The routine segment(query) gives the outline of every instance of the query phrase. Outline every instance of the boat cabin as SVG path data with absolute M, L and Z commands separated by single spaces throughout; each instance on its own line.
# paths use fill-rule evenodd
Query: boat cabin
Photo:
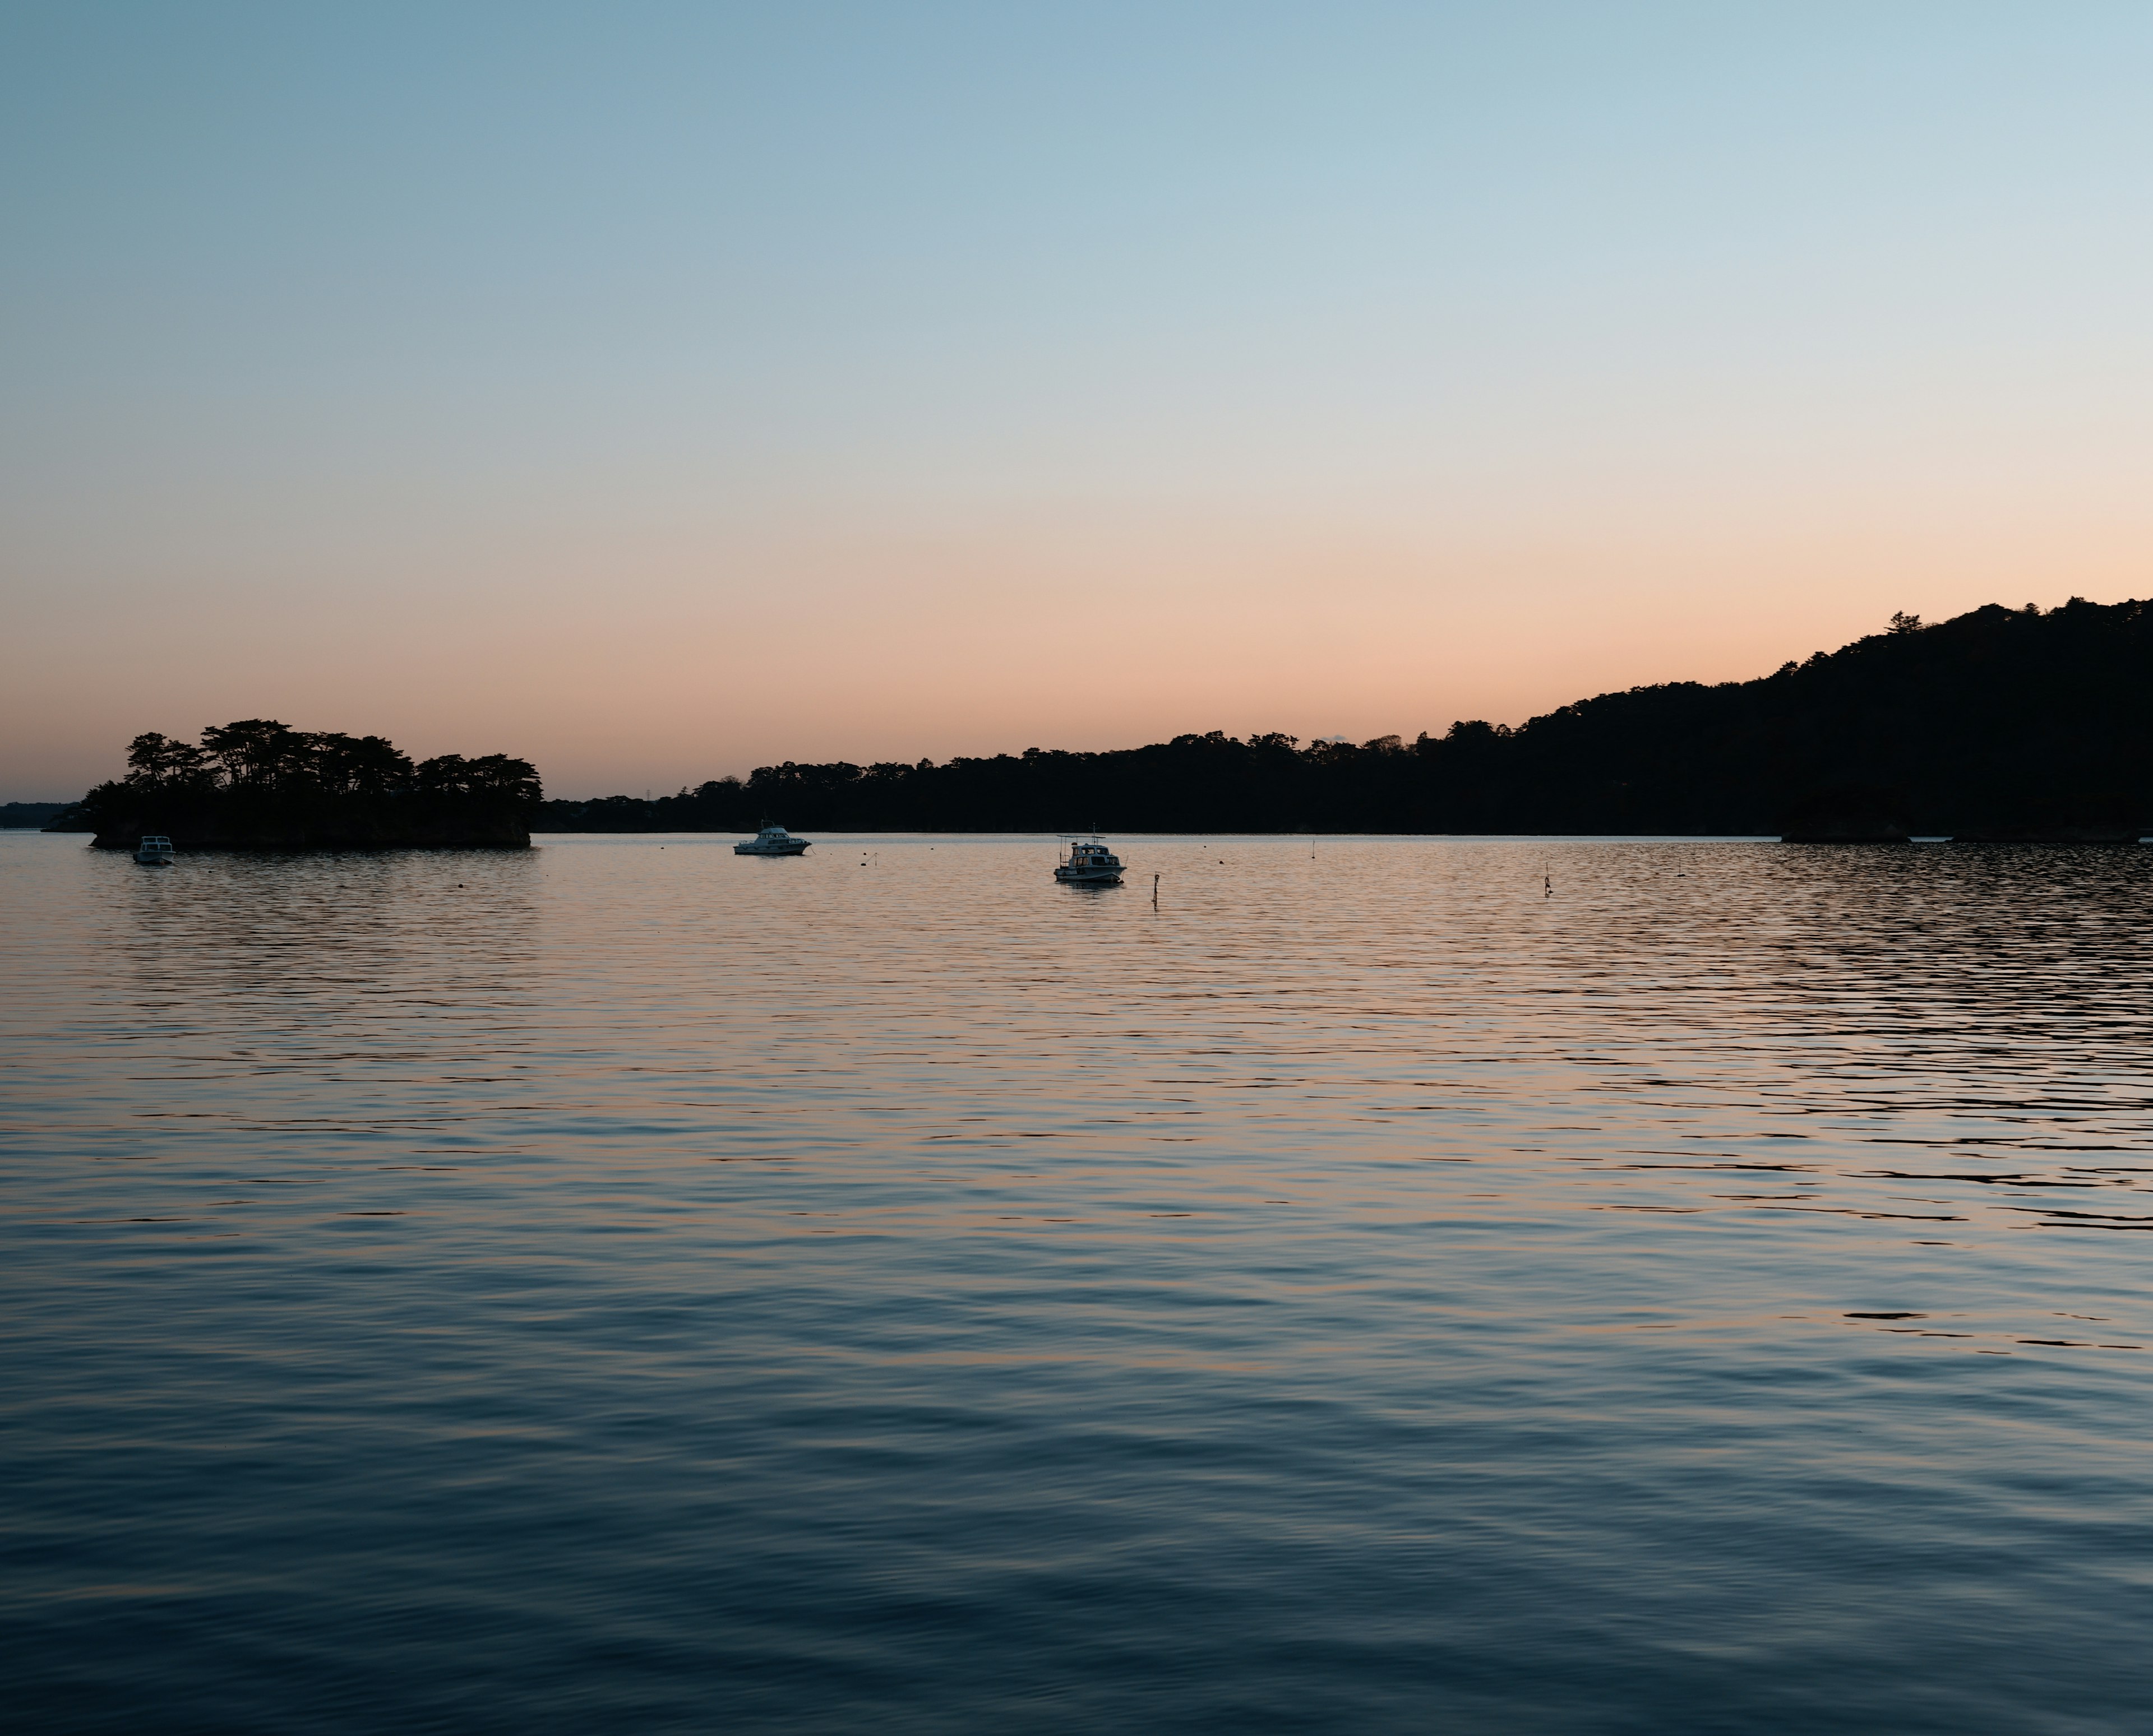
M 1055 877 L 1064 883 L 1118 883 L 1123 871 L 1123 864 L 1108 846 L 1095 839 L 1072 841 L 1066 858 L 1056 867 Z

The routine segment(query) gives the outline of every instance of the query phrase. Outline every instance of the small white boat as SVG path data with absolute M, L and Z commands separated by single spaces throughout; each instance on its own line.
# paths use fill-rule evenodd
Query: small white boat
M 170 865 L 175 861 L 175 849 L 169 836 L 163 835 L 145 835 L 140 837 L 133 859 L 136 863 L 146 865 Z
M 1082 885 L 1119 885 L 1125 866 L 1107 845 L 1095 838 L 1073 841 L 1066 857 L 1055 867 L 1054 876 L 1058 883 Z
M 795 856 L 802 855 L 811 847 L 810 841 L 792 837 L 782 825 L 765 825 L 754 840 L 738 843 L 734 847 L 735 855 L 775 856 Z

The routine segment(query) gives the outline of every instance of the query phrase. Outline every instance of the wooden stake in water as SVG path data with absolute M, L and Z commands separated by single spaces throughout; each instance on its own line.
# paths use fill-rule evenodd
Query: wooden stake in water
M 1155 873 L 1153 878 L 1153 886 L 1152 901 L 1153 908 L 1156 911 L 1158 907 L 1160 874 Z

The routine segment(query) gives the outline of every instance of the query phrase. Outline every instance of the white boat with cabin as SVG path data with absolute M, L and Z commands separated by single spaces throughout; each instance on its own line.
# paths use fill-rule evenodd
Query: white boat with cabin
M 171 838 L 165 835 L 144 835 L 140 838 L 134 858 L 135 862 L 145 865 L 170 865 L 174 862 L 176 852 Z
M 1058 883 L 1076 885 L 1119 885 L 1125 866 L 1111 849 L 1095 837 L 1072 841 L 1066 856 L 1056 865 L 1053 876 Z
M 811 846 L 810 840 L 794 838 L 782 825 L 765 825 L 754 840 L 735 844 L 735 855 L 771 856 L 796 856 L 804 854 Z

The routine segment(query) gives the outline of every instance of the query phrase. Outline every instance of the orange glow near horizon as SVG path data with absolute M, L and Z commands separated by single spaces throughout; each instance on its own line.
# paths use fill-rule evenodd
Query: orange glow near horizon
M 128 739 L 249 716 L 390 737 L 414 753 L 508 751 L 564 796 L 671 788 L 773 762 L 1127 747 L 1196 730 L 1409 737 L 1469 717 L 1514 723 L 1580 697 L 1645 683 L 1746 679 L 1916 614 L 2153 594 L 2153 337 L 2149 15 L 2107 3 L 2056 11 L 1446 8 L 985 9 L 931 3 L 822 23 L 771 9 L 298 13 L 264 31 L 241 11 L 29 15 L 0 23 L 16 177 L 0 508 L 8 523 L 0 799 L 64 799 L 118 771 Z
M 435 595 L 374 588 L 283 605 L 233 585 L 209 608 L 186 591 L 103 624 L 95 683 L 63 665 L 18 673 L 2 776 L 13 799 L 64 798 L 117 769 L 124 742 L 142 728 L 182 734 L 233 716 L 274 715 L 298 726 L 388 734 L 415 753 L 506 751 L 532 759 L 556 794 L 669 789 L 784 759 L 914 760 L 1044 748 L 1118 749 L 1208 728 L 1369 737 L 1440 731 L 1458 717 L 1514 723 L 1588 694 L 1659 681 L 1746 679 L 1882 627 L 1896 608 L 1939 619 L 1990 602 L 2114 601 L 2146 589 L 2127 526 L 2064 561 L 2046 526 L 2008 539 L 1969 525 L 1951 538 L 1849 534 L 1766 539 L 1763 554 L 1734 535 L 1624 543 L 1604 530 L 1465 548 L 1254 533 L 1243 524 L 1086 537 L 1067 525 L 964 538 L 912 531 L 878 540 L 771 541 L 710 564 L 756 568 L 749 586 L 710 582 L 695 558 L 644 551 L 636 581 L 581 567 L 573 550 Z

